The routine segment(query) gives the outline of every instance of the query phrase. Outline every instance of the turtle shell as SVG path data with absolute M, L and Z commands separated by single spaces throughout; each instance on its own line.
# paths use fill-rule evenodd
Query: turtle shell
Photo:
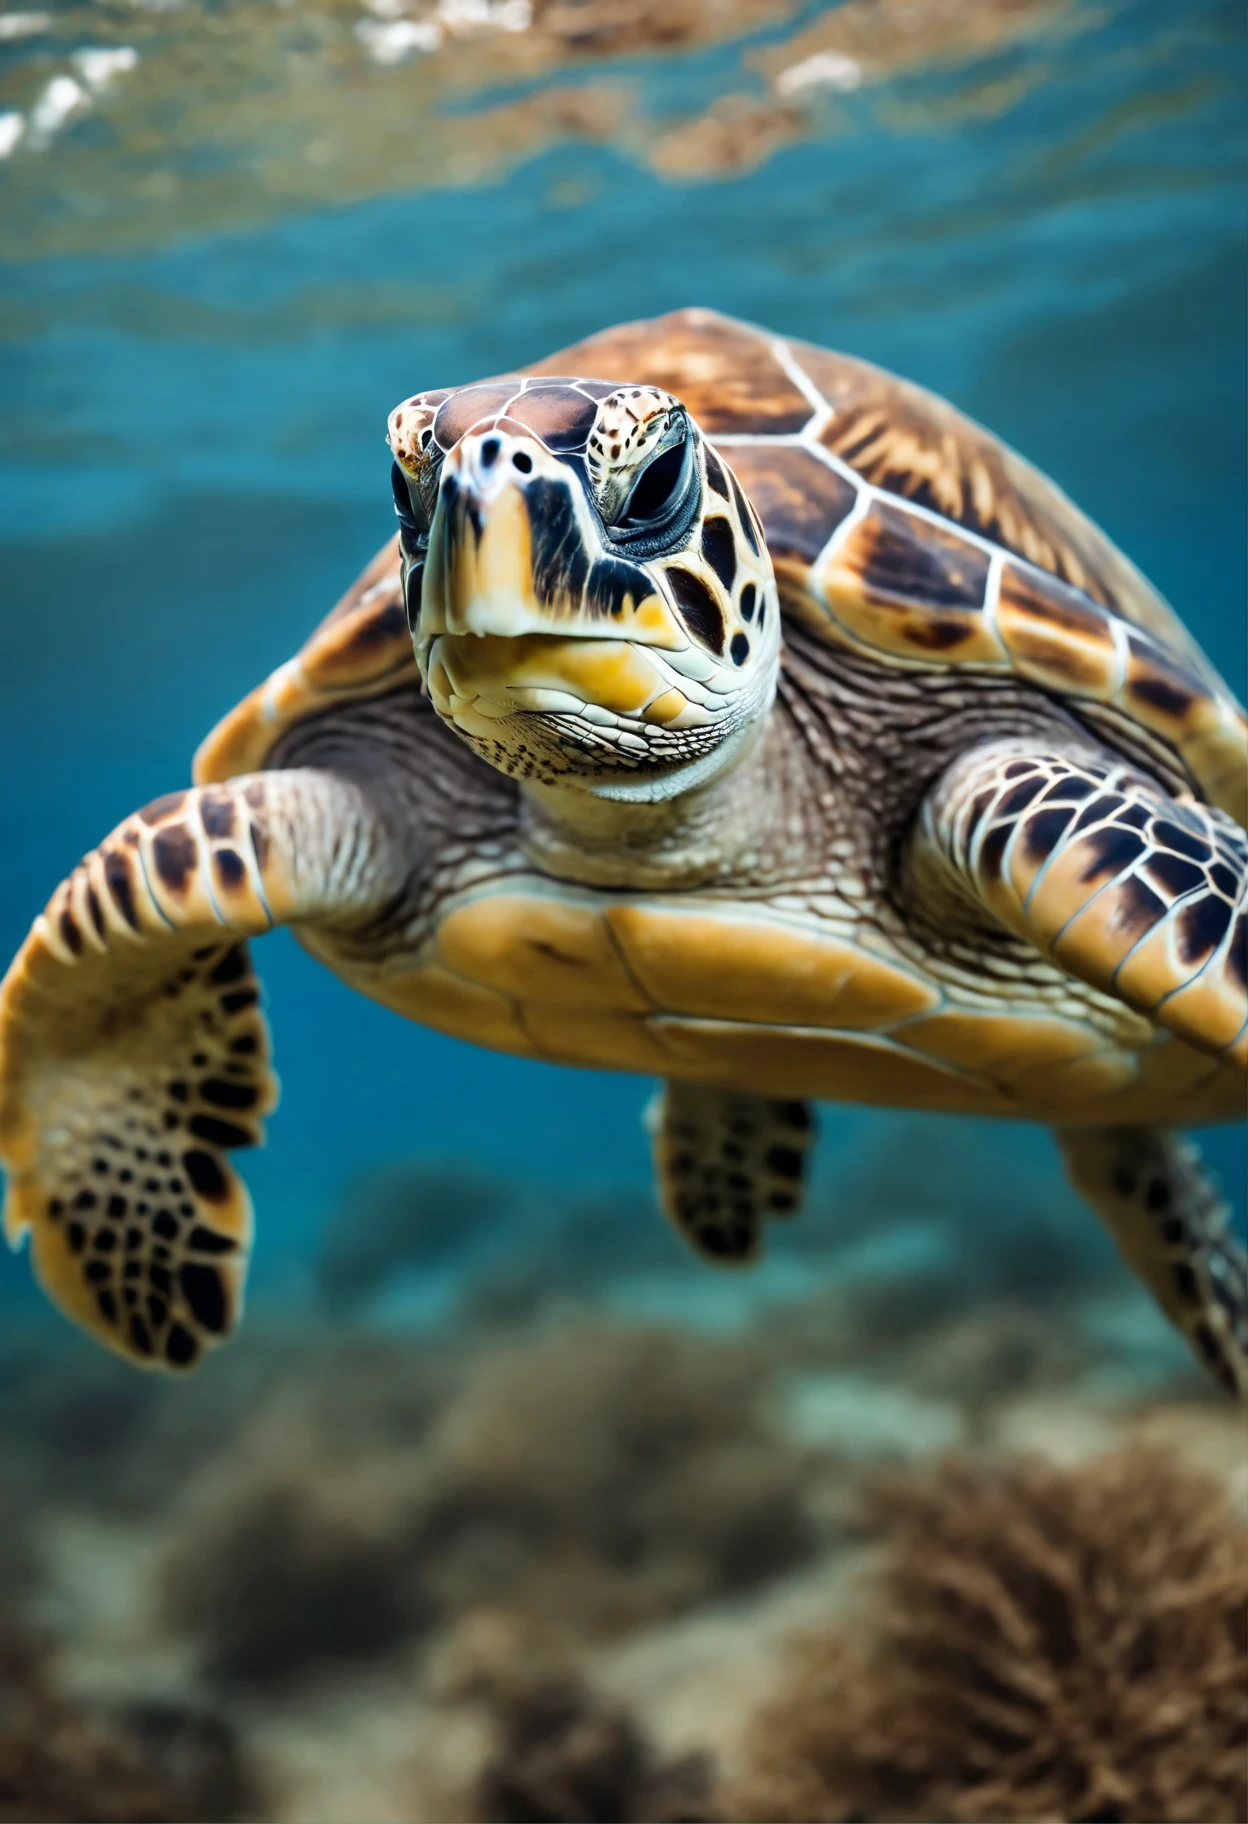
M 650 384 L 678 396 L 735 473 L 763 523 L 785 610 L 832 642 L 907 668 L 1013 671 L 1057 696 L 1123 746 L 1181 763 L 1178 776 L 1243 823 L 1248 815 L 1248 734 L 1240 707 L 1172 609 L 1119 550 L 1057 487 L 987 431 L 935 396 L 861 361 L 774 335 L 711 311 L 692 309 L 609 329 L 522 371 L 530 375 L 575 373 L 616 384 Z M 397 540 L 392 540 L 303 648 L 220 724 L 197 754 L 196 778 L 203 783 L 258 768 L 287 726 L 341 698 L 380 694 L 417 679 L 399 585 Z

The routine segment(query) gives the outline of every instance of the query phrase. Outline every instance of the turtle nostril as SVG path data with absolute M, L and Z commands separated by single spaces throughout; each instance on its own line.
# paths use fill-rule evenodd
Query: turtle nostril
M 514 468 L 523 474 L 531 472 L 533 465 L 531 456 L 523 451 L 517 451 L 513 456 L 512 460 Z
M 486 469 L 491 468 L 499 456 L 500 446 L 498 438 L 489 438 L 482 443 L 480 455 L 481 466 Z

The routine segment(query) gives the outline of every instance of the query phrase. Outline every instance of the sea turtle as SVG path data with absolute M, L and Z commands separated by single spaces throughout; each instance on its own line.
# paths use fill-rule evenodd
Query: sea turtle
M 30 1230 L 36 1275 L 66 1313 L 136 1364 L 186 1370 L 235 1327 L 252 1218 L 229 1152 L 256 1142 L 277 1094 L 246 938 L 281 924 L 352 986 L 412 1019 L 485 1046 L 554 1062 L 652 1074 L 663 1080 L 651 1114 L 660 1197 L 676 1229 L 706 1258 L 734 1265 L 756 1257 L 766 1222 L 797 1210 L 816 1099 L 1034 1118 L 1054 1126 L 1072 1178 L 1211 1371 L 1232 1389 L 1248 1385 L 1248 1295 L 1244 1260 L 1193 1151 L 1170 1130 L 1241 1113 L 1245 1054 L 1245 720 L 1168 605 L 1099 530 L 1022 459 L 943 402 L 866 364 L 699 309 L 611 329 L 512 376 L 408 397 L 388 421 L 399 530 L 303 648 L 228 715 L 197 752 L 193 785 L 137 810 L 76 867 L 37 920 L 0 994 L 0 1135 L 11 1242 Z

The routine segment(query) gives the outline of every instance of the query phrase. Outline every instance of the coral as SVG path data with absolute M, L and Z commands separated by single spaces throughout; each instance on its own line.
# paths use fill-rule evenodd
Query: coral
M 800 1562 L 814 1543 L 805 1508 L 806 1467 L 800 1455 L 772 1438 L 757 1411 L 757 1364 L 748 1345 L 599 1323 L 569 1323 L 533 1338 L 488 1349 L 472 1360 L 466 1384 L 427 1438 L 421 1517 L 416 1541 L 430 1587 L 448 1612 L 505 1600 L 541 1609 L 550 1626 L 592 1635 L 684 1608 L 720 1593 L 748 1589 Z
M 175 1555 L 165 1574 L 166 1614 L 174 1624 L 199 1636 L 204 1673 L 215 1683 L 277 1686 L 330 1663 L 363 1659 L 389 1649 L 427 1623 L 431 1613 L 412 1559 L 392 1527 L 369 1522 L 368 1515 L 334 1500 L 334 1489 L 299 1488 L 279 1478 L 249 1489 L 213 1530 L 195 1536 Z
M 225 1820 L 255 1814 L 256 1792 L 231 1730 L 220 1717 L 175 1706 L 148 1704 L 110 1713 L 75 1702 L 55 1689 L 46 1656 L 32 1640 L 9 1632 L 0 1641 L 0 1824 L 61 1824 L 70 1818 L 83 1824 L 172 1824 L 176 1821 Z
M 906 1820 L 1236 1820 L 1245 1816 L 1248 1733 L 1248 1540 L 1229 1514 L 1224 1486 L 1138 1445 L 1072 1470 L 1030 1462 L 987 1468 L 952 1462 L 925 1477 L 879 1484 L 867 1514 L 887 1538 L 874 1608 L 852 1630 L 838 1623 L 799 1642 L 786 1682 L 755 1722 L 745 1775 L 723 1799 L 727 1816 L 777 1821 Z
M 757 1409 L 757 1364 L 750 1346 L 600 1323 L 566 1323 L 531 1338 L 425 1349 L 378 1344 L 334 1351 L 333 1373 L 315 1371 L 304 1384 L 273 1388 L 219 1454 L 209 1458 L 172 1512 L 162 1580 L 166 1620 L 197 1640 L 201 1665 L 213 1681 L 233 1685 L 291 1682 L 334 1661 L 361 1660 L 491 1604 L 531 1618 L 555 1640 L 604 1636 L 717 1595 L 751 1588 L 802 1560 L 814 1542 L 804 1503 L 810 1470 L 802 1453 L 772 1437 Z
M 665 1763 L 658 1761 L 633 1720 L 623 1711 L 605 1703 L 576 1677 L 551 1675 L 510 1691 L 497 1709 L 498 1741 L 478 1779 L 469 1815 L 488 1824 L 623 1824 L 632 1819 L 657 1824 L 694 1824 L 709 1817 L 710 1769 L 701 1756 L 689 1756 Z

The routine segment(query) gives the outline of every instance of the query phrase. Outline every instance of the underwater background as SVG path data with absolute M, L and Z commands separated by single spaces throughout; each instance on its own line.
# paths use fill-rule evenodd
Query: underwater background
M 384 419 L 399 398 L 523 364 L 612 322 L 700 303 L 876 361 L 947 396 L 1051 474 L 1170 598 L 1239 695 L 1245 672 L 1245 25 L 1242 6 L 1197 0 L 321 0 L 25 0 L 0 15 L 0 948 L 7 960 L 59 878 L 130 809 L 185 782 L 198 739 L 249 687 L 291 654 L 392 529 Z M 842 1816 L 824 1795 L 714 1796 L 764 1687 L 765 1646 L 835 1605 L 849 1558 L 905 1519 L 852 1518 L 860 1474 L 956 1447 L 1038 1451 L 1063 1466 L 1160 1444 L 1245 1495 L 1234 1425 L 1062 1179 L 1046 1135 L 1022 1126 L 826 1108 L 812 1206 L 752 1278 L 717 1277 L 684 1258 L 654 1206 L 641 1116 L 650 1084 L 497 1057 L 404 1023 L 348 991 L 280 932 L 257 947 L 284 1093 L 264 1150 L 242 1160 L 258 1214 L 249 1308 L 242 1334 L 185 1389 L 135 1376 L 71 1334 L 31 1288 L 24 1258 L 0 1259 L 0 1582 L 30 1639 L 0 1647 L 0 1697 L 16 1664 L 36 1721 L 0 1707 L 0 1817 L 589 1817 Z M 1127 1798 L 995 1793 L 983 1816 L 1242 1816 L 1242 1803 L 1181 1774 Z M 505 1774 L 508 1755 L 572 1732 L 592 1773 Z M 1202 1138 L 1243 1222 L 1243 1127 Z M 1101 1497 L 1145 1514 L 1160 1474 L 1143 1459 Z M 861 1796 L 844 1816 L 933 1816 L 933 1797 Z M 987 1494 L 944 1489 L 932 1511 L 971 1537 Z M 550 1685 L 517 1697 L 505 1667 L 551 1661 Z M 991 1498 L 1032 1505 L 1076 1497 L 1014 1484 Z M 33 1741 L 64 1740 L 44 1784 Z

